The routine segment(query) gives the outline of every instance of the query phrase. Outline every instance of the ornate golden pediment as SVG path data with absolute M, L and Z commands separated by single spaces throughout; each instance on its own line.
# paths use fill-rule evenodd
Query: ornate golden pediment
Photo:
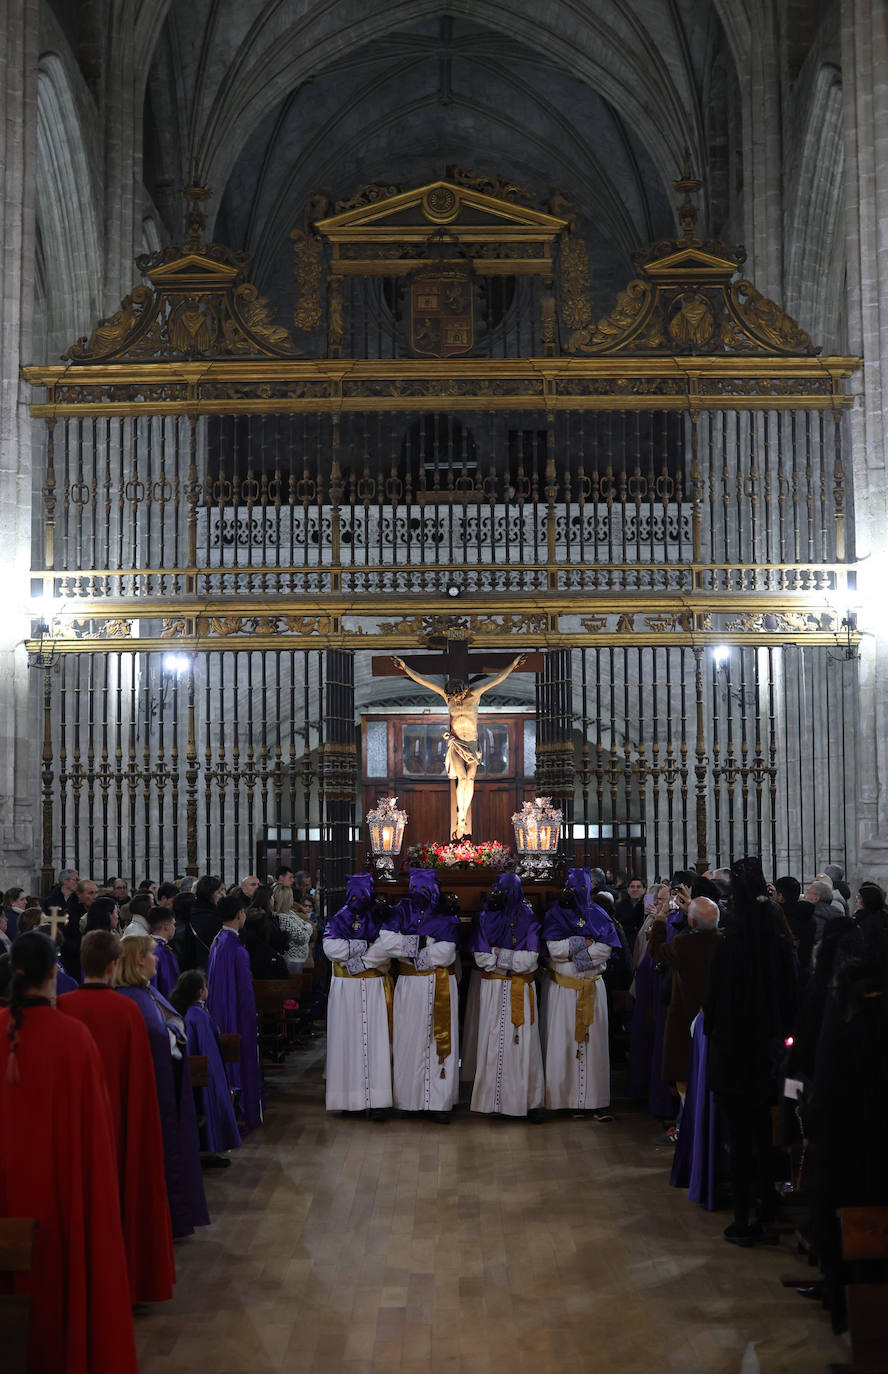
M 645 255 L 637 264 L 646 277 L 660 281 L 680 280 L 729 282 L 738 270 L 737 254 L 730 255 L 725 251 L 714 251 L 702 245 L 679 243 L 673 251 L 667 251 L 656 257 Z
M 639 274 L 619 294 L 611 313 L 593 322 L 585 244 L 569 235 L 561 249 L 562 319 L 569 332 L 568 353 L 685 356 L 816 355 L 820 350 L 796 322 L 739 274 L 745 259 L 744 252 L 686 234 L 682 239 L 663 241 L 635 259 Z
M 512 238 L 522 241 L 551 242 L 567 228 L 567 222 L 558 217 L 477 189 L 473 186 L 438 180 L 410 190 L 373 199 L 337 214 L 315 221 L 314 230 L 333 244 L 388 241 L 399 243 L 424 242 L 439 228 L 446 226 L 448 236 L 459 242 L 498 242 Z
M 683 231 L 679 237 L 655 243 L 634 258 L 638 275 L 621 290 L 611 312 L 594 322 L 592 313 L 588 259 L 584 242 L 572 233 L 563 238 L 560 251 L 561 309 L 563 326 L 568 330 L 567 352 L 600 355 L 702 357 L 813 356 L 820 352 L 808 335 L 777 304 L 757 291 L 751 281 L 740 278 L 746 255 L 742 247 L 732 248 L 719 241 L 700 238 L 694 231 L 699 212 L 693 199 L 703 184 L 693 176 L 687 153 L 682 176 L 673 186 L 685 197 L 676 212 Z
M 297 357 L 286 327 L 274 324 L 271 307 L 245 275 L 247 263 L 244 256 L 220 245 L 191 241 L 183 246 L 172 246 L 137 259 L 137 265 L 151 285 L 138 285 L 124 298 L 118 311 L 100 321 L 89 335 L 74 343 L 64 357 L 74 363 L 223 359 L 260 360 Z

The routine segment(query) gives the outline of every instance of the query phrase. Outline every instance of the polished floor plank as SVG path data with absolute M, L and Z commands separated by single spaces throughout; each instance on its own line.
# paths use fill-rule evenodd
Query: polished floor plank
M 666 1370 L 690 1374 L 817 1373 L 848 1354 L 816 1304 L 780 1287 L 777 1276 L 797 1265 L 801 1283 L 811 1275 L 787 1244 L 741 1252 L 720 1237 L 728 1217 L 704 1213 L 667 1185 L 670 1151 L 655 1144 L 659 1125 L 638 1110 L 620 1110 L 613 1124 L 557 1118 L 542 1126 L 457 1114 L 449 1127 L 406 1116 L 381 1125 L 324 1113 L 321 1047 L 270 1073 L 267 1123 L 233 1157 L 232 1168 L 205 1176 L 213 1227 L 176 1246 L 178 1281 L 174 1300 L 138 1316 L 136 1326 L 141 1374 L 277 1374 L 552 1374 L 567 1370 Z

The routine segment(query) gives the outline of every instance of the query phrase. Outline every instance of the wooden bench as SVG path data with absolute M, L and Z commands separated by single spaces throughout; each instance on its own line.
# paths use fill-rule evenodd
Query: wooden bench
M 295 975 L 286 979 L 270 979 L 252 980 L 257 1007 L 260 1055 L 268 1054 L 276 1064 L 280 1064 L 291 1044 L 290 1021 L 297 1022 L 302 1012 L 291 1015 L 285 1011 L 285 1003 L 299 1001 L 305 987 L 311 988 L 311 973 Z
M 885 1374 L 888 1369 L 888 1206 L 842 1208 L 839 1212 L 841 1226 L 842 1256 L 846 1265 L 869 1263 L 884 1267 L 886 1277 L 870 1281 L 851 1279 L 845 1288 L 852 1361 L 850 1365 L 831 1365 L 832 1370 L 846 1374 Z
M 0 1295 L 0 1346 L 4 1374 L 27 1374 L 30 1312 L 30 1295 Z M 0 1273 L 27 1273 L 31 1270 L 34 1232 L 38 1223 L 30 1218 L 0 1219 Z
M 236 1063 L 240 1061 L 241 1037 L 239 1033 L 220 1033 L 221 1055 L 224 1063 Z

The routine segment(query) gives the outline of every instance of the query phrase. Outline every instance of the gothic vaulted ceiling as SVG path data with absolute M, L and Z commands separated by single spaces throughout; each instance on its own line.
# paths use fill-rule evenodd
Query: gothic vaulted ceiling
M 528 186 L 542 204 L 556 190 L 570 195 L 589 249 L 596 297 L 604 309 L 630 273 L 632 252 L 674 228 L 672 180 L 678 175 L 685 147 L 706 175 L 708 229 L 738 236 L 735 198 L 740 174 L 731 138 L 738 105 L 733 65 L 713 0 L 508 0 L 452 0 L 446 7 L 426 0 L 338 0 L 315 4 L 262 0 L 173 0 L 156 43 L 146 95 L 146 182 L 172 236 L 180 228 L 179 192 L 194 156 L 213 191 L 214 234 L 253 257 L 253 278 L 284 307 L 292 294 L 289 231 L 301 222 L 310 193 L 321 190 L 336 202 L 370 181 L 405 187 L 441 176 L 452 164 Z

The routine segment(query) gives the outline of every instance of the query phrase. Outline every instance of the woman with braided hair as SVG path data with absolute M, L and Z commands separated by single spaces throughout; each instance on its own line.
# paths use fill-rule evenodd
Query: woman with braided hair
M 32 1272 L 13 1276 L 14 1291 L 31 1295 L 28 1367 L 32 1374 L 107 1374 L 136 1374 L 137 1367 L 130 1305 L 120 1299 L 120 1276 L 127 1271 L 120 1214 L 115 1151 L 108 1098 L 99 1051 L 87 1027 L 55 1011 L 56 953 L 50 938 L 36 931 L 23 934 L 13 943 L 9 1005 L 0 1010 L 0 1216 L 36 1219 Z

